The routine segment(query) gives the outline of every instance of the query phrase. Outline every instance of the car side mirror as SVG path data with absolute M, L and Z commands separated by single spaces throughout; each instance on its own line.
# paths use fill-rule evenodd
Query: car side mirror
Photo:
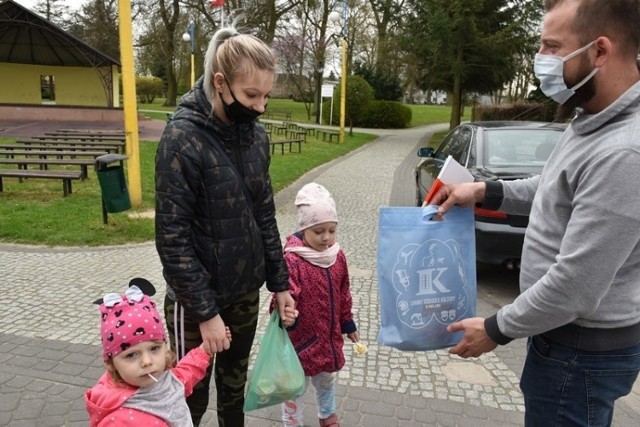
M 418 150 L 417 155 L 420 157 L 433 157 L 435 150 L 431 147 L 422 147 Z

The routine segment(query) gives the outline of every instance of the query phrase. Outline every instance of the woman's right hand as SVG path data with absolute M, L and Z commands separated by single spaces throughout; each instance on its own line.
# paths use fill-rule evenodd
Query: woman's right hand
M 230 338 L 224 322 L 219 314 L 214 317 L 206 321 L 199 324 L 200 331 L 203 343 L 204 350 L 210 354 L 214 354 L 229 349 L 230 345 Z

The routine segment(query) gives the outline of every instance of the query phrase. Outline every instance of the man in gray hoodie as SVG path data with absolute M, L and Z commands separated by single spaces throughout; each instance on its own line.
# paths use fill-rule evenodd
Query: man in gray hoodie
M 525 426 L 611 425 L 615 399 L 630 393 L 640 368 L 640 193 L 636 187 L 640 181 L 640 74 L 637 58 L 640 47 L 640 0 L 547 0 L 540 49 L 535 59 L 534 70 L 544 93 L 560 104 L 558 117 L 565 119 L 577 112 L 545 166 L 541 176 L 512 182 L 483 182 L 446 186 L 434 196 L 442 214 L 453 205 L 474 206 L 530 215 L 522 253 L 520 277 L 521 294 L 491 317 L 466 319 L 450 326 L 449 331 L 464 331 L 464 337 L 450 352 L 465 358 L 477 357 L 517 338 L 528 337 L 528 352 L 520 384 L 525 400 Z

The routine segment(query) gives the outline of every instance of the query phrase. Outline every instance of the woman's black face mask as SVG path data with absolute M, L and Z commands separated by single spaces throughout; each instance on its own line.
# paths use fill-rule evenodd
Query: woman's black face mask
M 225 114 L 229 119 L 237 123 L 249 123 L 255 121 L 262 113 L 249 108 L 240 103 L 235 96 L 235 95 L 228 84 L 230 93 L 234 101 L 230 104 L 227 104 L 224 100 L 222 96 L 222 92 L 219 92 L 223 106 Z

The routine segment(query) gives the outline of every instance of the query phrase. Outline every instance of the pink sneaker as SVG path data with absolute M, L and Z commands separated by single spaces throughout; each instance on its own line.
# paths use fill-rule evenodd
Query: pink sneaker
M 324 419 L 319 419 L 320 427 L 340 427 L 340 426 L 337 415 L 335 414 L 331 414 L 328 418 Z

